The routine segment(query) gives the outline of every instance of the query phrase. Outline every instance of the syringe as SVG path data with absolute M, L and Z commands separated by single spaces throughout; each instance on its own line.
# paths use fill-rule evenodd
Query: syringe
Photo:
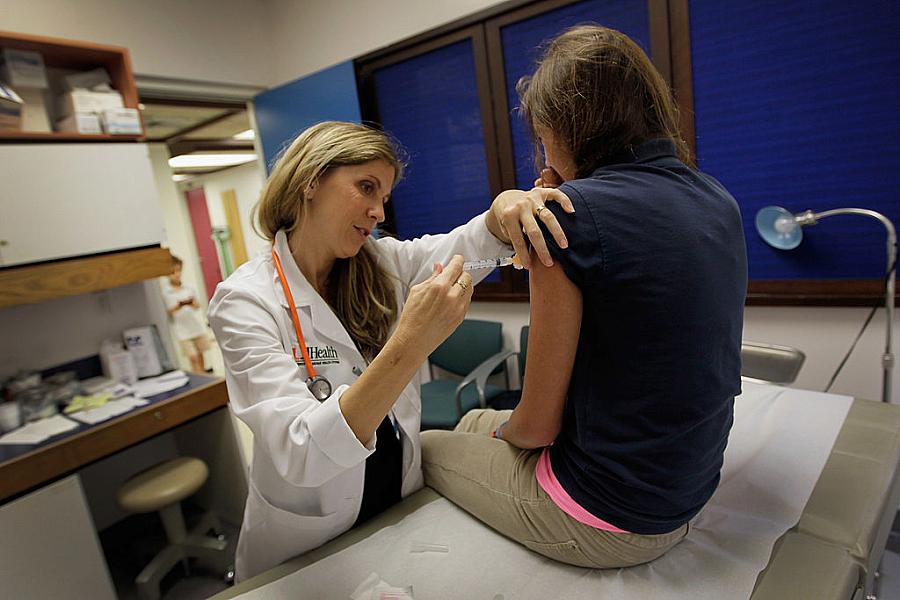
M 471 271 L 481 269 L 485 269 L 503 267 L 512 265 L 517 269 L 523 268 L 516 255 L 509 257 L 505 257 L 493 259 L 485 259 L 469 261 L 465 261 L 463 267 L 463 271 Z

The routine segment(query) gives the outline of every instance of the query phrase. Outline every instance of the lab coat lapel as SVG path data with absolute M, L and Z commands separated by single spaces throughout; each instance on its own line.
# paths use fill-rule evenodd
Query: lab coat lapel
M 305 307 L 309 309 L 316 338 L 325 337 L 347 349 L 350 354 L 347 358 L 362 359 L 355 345 L 335 314 L 324 300 L 307 280 L 299 269 L 290 252 L 284 230 L 276 233 L 275 248 L 281 261 L 286 278 L 298 311 Z M 279 280 L 277 272 L 273 272 L 273 283 L 276 295 L 283 307 L 288 308 L 288 302 Z M 311 335 L 304 331 L 304 337 Z

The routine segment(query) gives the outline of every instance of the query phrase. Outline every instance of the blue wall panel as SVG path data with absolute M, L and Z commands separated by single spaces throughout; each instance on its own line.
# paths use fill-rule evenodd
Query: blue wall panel
M 517 187 L 529 189 L 537 176 L 533 158 L 533 146 L 527 125 L 515 109 L 519 104 L 515 86 L 521 77 L 533 73 L 542 45 L 569 27 L 586 22 L 592 22 L 621 31 L 633 39 L 650 55 L 647 0 L 587 0 L 569 5 L 505 26 L 501 30 L 508 105 L 511 109 L 510 122 L 513 144 Z
M 333 120 L 360 122 L 361 118 L 353 62 L 348 61 L 261 93 L 254 98 L 254 110 L 268 173 L 284 146 L 292 141 L 301 131 L 320 121 Z
M 395 136 L 409 154 L 409 166 L 405 176 L 392 195 L 399 239 L 411 239 L 430 233 L 445 232 L 487 209 L 492 201 L 487 174 L 484 137 L 481 120 L 472 41 L 466 39 L 374 71 L 374 78 L 380 121 L 386 131 Z
M 881 224 L 859 216 L 833 217 L 804 231 L 804 243 L 793 252 L 777 251 L 765 245 L 755 232 L 754 216 L 761 207 L 775 203 L 795 212 L 843 207 L 871 208 L 900 221 L 900 152 L 896 151 L 900 132 L 900 2 L 892 0 L 802 2 L 778 0 L 690 0 L 695 117 L 699 166 L 722 182 L 738 200 L 743 212 L 751 279 L 880 278 L 884 272 L 885 238 Z

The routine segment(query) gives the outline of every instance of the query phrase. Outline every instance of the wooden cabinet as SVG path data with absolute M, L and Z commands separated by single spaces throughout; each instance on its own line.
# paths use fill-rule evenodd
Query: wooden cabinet
M 61 132 L 0 131 L 0 308 L 100 290 L 165 275 L 171 268 L 171 256 L 161 245 L 164 235 L 161 211 L 147 145 L 134 143 L 141 135 L 89 135 Z M 58 83 L 61 74 L 104 68 L 110 76 L 112 87 L 122 95 L 124 106 L 137 109 L 139 101 L 127 48 L 0 31 L 0 47 L 40 52 L 52 87 L 49 96 L 60 91 Z
M 113 88 L 122 95 L 124 107 L 137 109 L 139 104 L 138 94 L 133 75 L 129 53 L 126 48 L 71 40 L 0 31 L 0 48 L 8 48 L 40 52 L 51 77 L 58 72 L 86 71 L 101 67 L 109 73 Z M 5 140 L 66 141 L 133 141 L 143 137 L 135 135 L 84 134 L 64 132 L 52 132 L 0 131 L 0 142 Z

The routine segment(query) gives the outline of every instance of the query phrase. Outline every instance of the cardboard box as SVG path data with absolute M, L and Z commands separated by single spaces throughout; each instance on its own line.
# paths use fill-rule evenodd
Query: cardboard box
M 52 132 L 44 97 L 44 90 L 36 88 L 19 88 L 17 91 L 23 101 L 22 124 L 22 130 L 32 132 Z
M 96 92 L 84 90 L 74 90 L 63 94 L 59 97 L 58 108 L 57 112 L 60 118 L 66 117 L 75 113 L 101 113 L 106 109 L 121 108 L 125 105 L 120 92 Z
M 9 85 L 21 91 L 23 88 L 48 89 L 48 82 L 43 57 L 39 52 L 6 48 L 2 48 L 0 52 L 0 77 Z
M 0 82 L 0 130 L 10 130 L 17 131 L 21 129 L 23 106 L 23 102 L 20 96 L 13 90 Z
M 100 68 L 68 74 L 62 77 L 62 83 L 64 91 L 73 91 L 77 89 L 99 91 L 112 88 L 112 82 L 108 73 L 105 68 Z
M 118 135 L 143 135 L 143 129 L 141 119 L 138 110 L 133 108 L 116 108 L 102 111 L 101 116 L 101 122 L 104 130 L 107 134 Z
M 87 134 L 102 134 L 103 132 L 99 117 L 96 113 L 75 113 L 57 121 L 57 131 Z

